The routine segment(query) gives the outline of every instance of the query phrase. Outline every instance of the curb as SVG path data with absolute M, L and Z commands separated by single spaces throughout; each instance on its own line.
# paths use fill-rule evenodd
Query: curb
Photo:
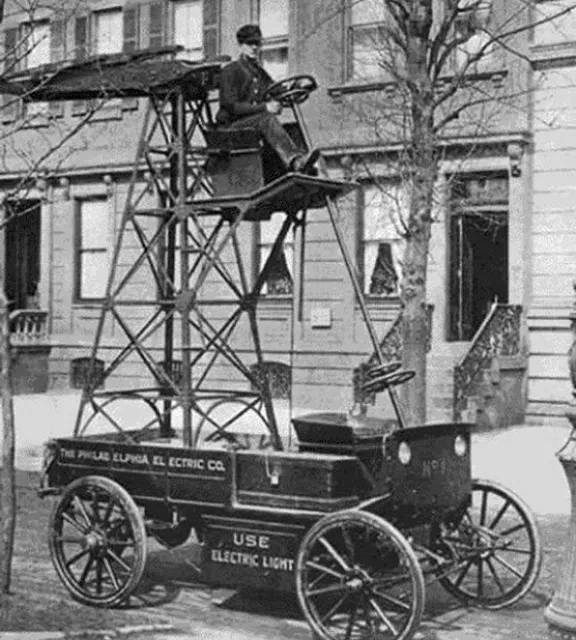
M 28 631 L 0 632 L 0 640 L 82 640 L 82 638 L 100 638 L 104 640 L 116 638 L 129 638 L 131 635 L 139 633 L 149 633 L 174 631 L 175 627 L 170 624 L 153 624 L 151 625 L 137 625 L 114 628 L 115 629 L 96 629 L 65 631 L 44 631 L 34 632 Z

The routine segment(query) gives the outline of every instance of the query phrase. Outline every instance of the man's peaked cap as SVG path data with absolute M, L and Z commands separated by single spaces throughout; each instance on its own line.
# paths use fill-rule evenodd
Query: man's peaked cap
M 243 26 L 239 28 L 236 34 L 237 40 L 239 44 L 243 44 L 251 42 L 260 42 L 262 39 L 262 33 L 259 25 L 249 24 Z

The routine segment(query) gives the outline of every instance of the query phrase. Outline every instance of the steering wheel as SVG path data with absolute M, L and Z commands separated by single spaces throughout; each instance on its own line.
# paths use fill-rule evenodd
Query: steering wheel
M 263 96 L 264 101 L 270 100 L 274 100 L 278 102 L 284 107 L 303 103 L 317 87 L 317 83 L 313 77 L 309 75 L 296 75 L 277 82 L 271 85 L 264 91 Z
M 397 370 L 397 371 L 376 377 L 364 384 L 363 389 L 364 393 L 369 393 L 380 392 L 389 387 L 405 383 L 410 380 L 415 376 L 415 372 L 412 370 Z
M 401 366 L 402 363 L 399 361 L 393 361 L 391 362 L 375 364 L 369 368 L 366 374 L 366 378 L 369 380 L 382 376 L 386 376 L 391 373 L 398 370 Z

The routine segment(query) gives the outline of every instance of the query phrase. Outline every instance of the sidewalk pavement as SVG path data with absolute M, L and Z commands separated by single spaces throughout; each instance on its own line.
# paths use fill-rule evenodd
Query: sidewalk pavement
M 555 455 L 568 439 L 570 429 L 566 421 L 566 426 L 547 426 L 521 425 L 494 431 L 472 433 L 472 466 L 473 476 L 499 482 L 517 493 L 538 514 L 568 514 L 570 510 L 569 490 L 562 468 Z M 70 437 L 73 432 L 80 397 L 78 392 L 69 392 L 37 395 L 24 395 L 14 397 L 16 432 L 16 468 L 35 472 L 41 469 L 43 444 L 51 438 Z M 116 416 L 120 425 L 133 428 L 145 424 L 150 417 L 149 409 L 132 401 L 124 401 L 123 405 L 118 402 Z M 281 433 L 287 434 L 289 426 L 288 406 L 284 403 L 278 403 L 277 412 Z M 303 411 L 294 410 L 293 415 L 300 415 Z

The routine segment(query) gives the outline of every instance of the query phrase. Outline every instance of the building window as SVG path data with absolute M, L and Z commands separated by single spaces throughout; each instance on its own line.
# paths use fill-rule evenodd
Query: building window
M 174 43 L 183 47 L 184 51 L 178 56 L 190 60 L 199 60 L 203 58 L 203 7 L 202 0 L 177 0 L 174 4 Z
M 29 23 L 22 25 L 20 41 L 25 48 L 26 53 L 24 57 L 25 68 L 30 69 L 50 63 L 51 59 L 51 37 L 50 24 L 47 22 Z M 28 117 L 32 117 L 46 114 L 48 107 L 48 102 L 27 102 L 25 108 L 25 112 Z
M 293 292 L 293 263 L 294 259 L 293 238 L 291 235 L 286 237 L 282 248 L 269 265 L 269 272 L 262 289 L 262 294 L 269 296 L 291 296 Z M 270 255 L 276 238 L 285 219 L 285 214 L 277 213 L 271 216 L 270 220 L 260 222 L 258 228 L 257 252 L 258 256 L 257 262 L 260 272 L 264 267 Z
M 376 297 L 397 296 L 399 292 L 399 284 L 401 276 L 401 264 L 403 249 L 402 231 L 407 207 L 405 194 L 400 184 L 391 182 L 374 185 L 366 185 L 362 193 L 361 240 L 363 287 L 365 295 Z
M 50 27 L 48 22 L 28 24 L 22 25 L 22 36 L 21 40 L 26 50 L 26 68 L 33 68 L 50 62 Z
M 112 9 L 114 10 L 101 11 L 94 13 L 94 49 L 96 54 L 100 55 L 117 53 L 122 51 L 123 45 L 123 18 L 121 9 Z
M 459 8 L 461 12 L 455 21 L 455 37 L 459 39 L 466 39 L 465 43 L 457 47 L 455 54 L 456 71 L 467 71 L 476 72 L 485 70 L 494 63 L 495 47 L 493 37 L 489 32 L 489 28 L 492 15 L 492 0 L 459 0 Z
M 385 60 L 390 60 L 393 51 L 386 51 L 386 43 L 391 41 L 386 36 L 384 28 L 388 20 L 386 13 L 386 3 L 381 0 L 357 0 L 351 2 L 349 17 L 348 42 L 348 77 L 355 80 L 371 81 L 384 79 L 386 68 Z
M 576 38 L 576 8 L 569 11 L 565 11 L 575 6 L 573 0 L 553 0 L 553 1 L 533 3 L 533 9 L 534 13 L 533 22 L 536 26 L 534 28 L 534 41 L 535 45 L 567 44 L 573 43 Z
M 101 299 L 105 295 L 109 264 L 109 204 L 107 198 L 77 200 L 76 233 L 76 264 L 77 270 L 75 299 L 82 300 Z
M 257 21 L 261 28 L 263 36 L 262 59 L 263 64 L 267 71 L 274 80 L 280 80 L 288 77 L 288 49 L 289 27 L 289 0 L 259 0 L 257 10 Z

